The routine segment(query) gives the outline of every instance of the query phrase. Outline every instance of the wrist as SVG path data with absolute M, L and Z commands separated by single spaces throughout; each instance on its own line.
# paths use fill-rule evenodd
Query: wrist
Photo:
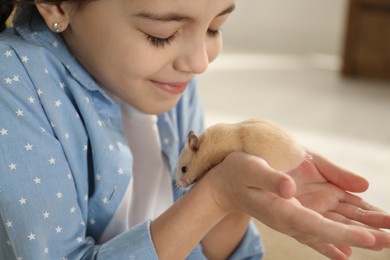
M 225 186 L 220 179 L 220 172 L 216 172 L 215 168 L 211 170 L 201 179 L 200 179 L 194 187 L 198 185 L 202 185 L 201 190 L 207 193 L 209 199 L 216 211 L 219 211 L 222 216 L 225 217 L 237 211 L 232 204 L 232 200 L 228 199 L 229 195 L 230 194 L 226 193 L 224 188 L 221 188 L 221 186 Z
M 213 228 L 217 224 L 229 214 L 216 203 L 213 197 L 213 188 L 210 182 L 202 179 L 197 184 L 160 216 L 151 223 L 151 231 L 152 237 L 159 259 L 185 258 L 190 252 Z M 176 247 L 172 247 L 173 243 Z

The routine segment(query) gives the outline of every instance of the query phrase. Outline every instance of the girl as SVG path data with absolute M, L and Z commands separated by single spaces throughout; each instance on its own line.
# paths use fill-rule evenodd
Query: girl
M 390 236 L 378 228 L 390 228 L 390 217 L 349 192 L 361 192 L 368 188 L 367 181 L 334 165 L 314 154 L 297 169 L 287 174 L 275 171 L 262 160 L 242 153 L 232 153 L 219 165 L 214 168 L 189 191 L 179 189 L 172 180 L 178 155 L 190 129 L 201 132 L 203 128 L 202 112 L 196 91 L 195 75 L 204 72 L 211 61 L 217 57 L 222 45 L 222 37 L 219 30 L 234 8 L 234 0 L 97 0 L 93 1 L 35 0 L 1 0 L 1 24 L 5 22 L 17 1 L 13 25 L 0 35 L 0 147 L 2 156 L 0 163 L 0 259 L 168 259 L 261 259 L 263 251 L 259 235 L 250 220 L 251 216 L 309 246 L 331 259 L 347 259 L 351 252 L 350 246 L 378 249 L 390 246 Z

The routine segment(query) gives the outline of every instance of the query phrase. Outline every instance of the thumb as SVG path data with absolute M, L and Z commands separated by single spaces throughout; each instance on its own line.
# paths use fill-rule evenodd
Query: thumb
M 273 168 L 264 160 L 258 157 L 253 157 L 255 165 L 255 167 L 251 167 L 251 171 L 252 171 L 251 175 L 253 179 L 250 181 L 252 187 L 261 189 L 267 191 L 271 192 L 283 198 L 288 199 L 292 198 L 296 192 L 296 184 L 294 180 L 290 176 L 285 173 L 278 171 Z

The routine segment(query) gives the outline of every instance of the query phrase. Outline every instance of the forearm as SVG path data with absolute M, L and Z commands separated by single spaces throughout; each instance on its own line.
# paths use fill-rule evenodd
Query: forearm
M 214 226 L 202 241 L 203 252 L 207 257 L 207 259 L 226 259 L 232 254 L 239 244 L 243 238 L 248 228 L 249 224 L 250 216 L 240 213 L 232 213 L 219 222 L 216 226 Z
M 206 177 L 195 185 L 192 189 L 165 212 L 151 223 L 151 231 L 152 237 L 159 259 L 184 259 L 201 240 L 208 234 L 211 229 L 227 215 L 226 211 L 221 210 L 215 202 L 212 193 L 212 188 Z

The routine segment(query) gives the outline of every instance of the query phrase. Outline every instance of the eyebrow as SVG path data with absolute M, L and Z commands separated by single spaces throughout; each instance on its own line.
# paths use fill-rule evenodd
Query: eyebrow
M 184 16 L 176 13 L 156 14 L 151 13 L 147 12 L 141 12 L 134 15 L 138 17 L 151 20 L 165 22 L 172 22 L 172 21 L 177 22 L 194 19 L 188 16 Z M 225 15 L 230 13 L 234 11 L 235 7 L 235 5 L 233 4 L 223 11 L 217 15 L 217 17 Z

